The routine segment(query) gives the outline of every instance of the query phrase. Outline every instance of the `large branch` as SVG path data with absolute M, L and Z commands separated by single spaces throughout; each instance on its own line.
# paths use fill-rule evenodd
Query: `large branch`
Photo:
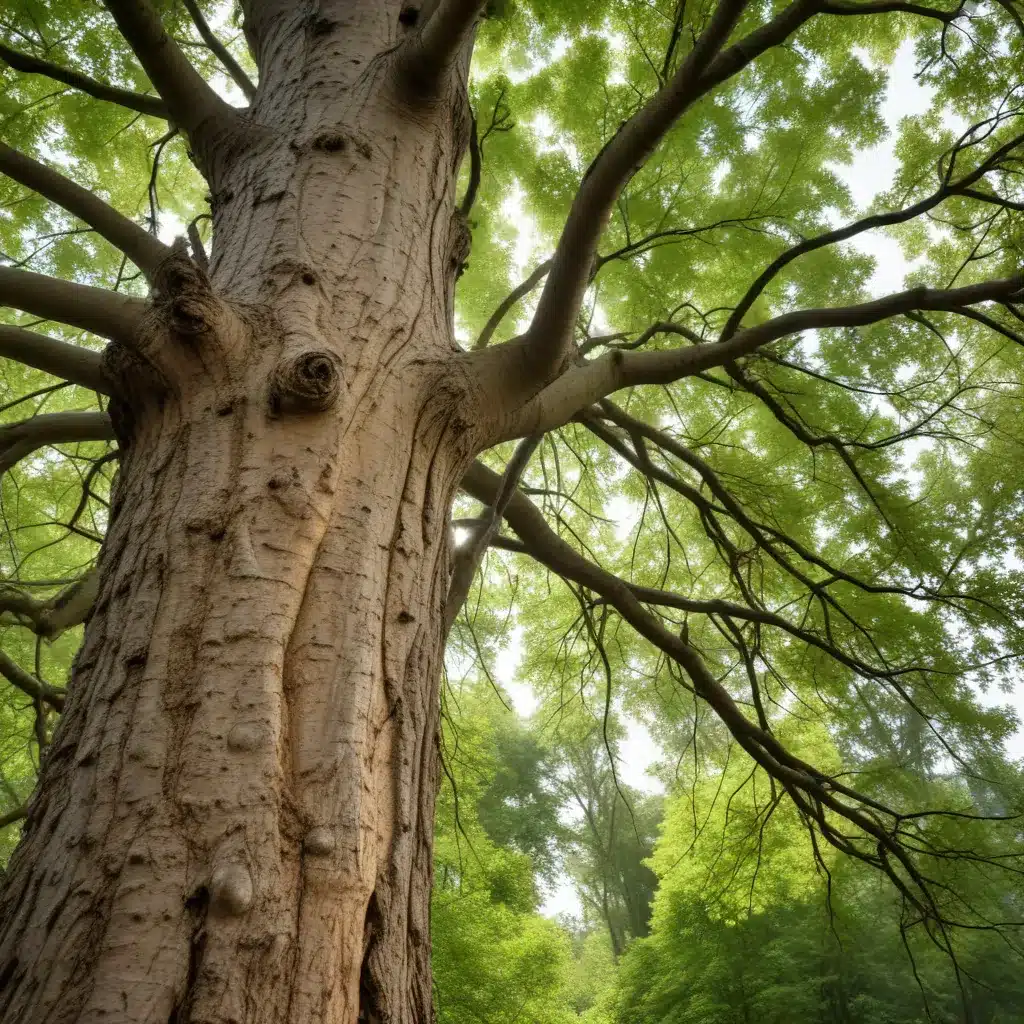
M 212 30 L 196 0 L 182 0 L 190 15 L 202 39 L 222 64 L 229 75 L 250 102 L 255 97 L 256 87 L 224 44 L 220 41 Z
M 0 324 L 0 358 L 11 359 L 65 380 L 103 394 L 108 393 L 109 389 L 101 371 L 101 355 L 97 352 L 42 335 L 22 328 Z
M 44 165 L 0 142 L 0 172 L 62 207 L 97 231 L 100 235 L 126 255 L 152 280 L 155 269 L 170 253 L 170 249 L 142 228 L 116 210 L 90 191 Z
M 678 349 L 649 352 L 617 350 L 569 369 L 532 400 L 505 426 L 510 437 L 554 429 L 597 400 L 623 388 L 641 385 L 663 385 L 734 361 L 775 340 L 807 330 L 865 326 L 915 310 L 959 311 L 976 303 L 991 301 L 1017 301 L 1024 290 L 1024 271 L 1011 277 L 952 289 L 914 288 L 865 303 L 848 306 L 794 311 L 740 331 L 724 341 Z
M 935 900 L 930 880 L 922 873 L 912 854 L 922 851 L 907 840 L 914 838 L 902 825 L 926 814 L 958 816 L 957 811 L 900 812 L 849 786 L 837 776 L 827 774 L 792 754 L 768 728 L 747 718 L 725 686 L 711 672 L 699 651 L 682 635 L 677 635 L 641 604 L 646 598 L 665 599 L 657 592 L 638 592 L 627 583 L 581 556 L 550 530 L 540 512 L 519 492 L 507 504 L 505 518 L 520 537 L 527 552 L 562 577 L 599 595 L 634 629 L 682 668 L 690 682 L 689 690 L 709 704 L 745 752 L 773 778 L 782 785 L 804 815 L 832 846 L 881 870 L 923 916 L 941 925 L 952 924 Z M 501 489 L 501 478 L 477 461 L 462 480 L 463 490 L 489 505 Z M 859 836 L 851 837 L 839 832 L 826 816 L 825 810 L 855 826 Z
M 143 114 L 166 120 L 168 116 L 167 107 L 159 97 L 149 96 L 96 81 L 81 73 L 52 63 L 14 49 L 0 43 L 0 59 L 13 69 L 28 74 L 37 74 L 45 76 L 100 100 L 111 102 Z
M 902 2 L 881 0 L 877 3 L 822 5 L 820 0 L 796 0 L 769 21 L 726 48 L 722 48 L 743 7 L 743 0 L 723 0 L 674 77 L 624 125 L 592 163 L 572 204 L 536 314 L 526 335 L 506 343 L 499 370 L 493 374 L 484 369 L 485 387 L 502 382 L 506 396 L 510 394 L 509 379 L 521 385 L 525 378 L 527 394 L 532 377 L 535 391 L 553 378 L 563 367 L 572 350 L 571 331 L 584 294 L 597 243 L 617 195 L 687 108 L 757 59 L 761 54 L 779 45 L 816 13 L 873 15 L 896 10 L 949 22 L 958 14 Z
M 485 0 L 440 0 L 416 36 L 410 39 L 400 66 L 411 85 L 428 92 L 433 91 L 442 74 L 453 64 L 474 27 L 485 5 Z
M 237 111 L 221 99 L 195 69 L 163 27 L 159 15 L 148 0 L 104 0 L 120 31 L 138 58 L 148 76 L 165 103 L 173 123 L 195 141 L 195 135 L 202 125 L 209 122 L 234 123 L 237 118 Z
M 95 411 L 74 411 L 38 415 L 29 419 L 0 428 L 0 475 L 6 472 L 18 462 L 40 448 L 54 444 L 93 441 L 110 441 L 116 439 L 108 413 Z
M 44 600 L 33 599 L 23 590 L 8 584 L 0 584 L 0 625 L 18 624 L 32 630 L 39 636 L 51 639 L 71 628 L 83 623 L 91 611 L 98 593 L 99 576 L 98 570 L 94 568 L 55 596 Z
M 937 20 L 947 25 L 962 14 L 965 4 L 961 3 L 952 11 L 944 11 L 924 5 L 920 5 L 900 0 L 869 0 L 865 2 L 847 2 L 847 0 L 829 0 L 822 7 L 823 13 L 844 16 L 851 16 L 871 14 L 900 13 L 915 15 Z
M 129 347 L 135 347 L 137 331 L 146 306 L 145 302 L 102 289 L 81 285 L 26 271 L 0 267 L 0 304 L 14 308 L 48 320 L 52 320 L 87 330 Z
M 522 350 L 517 361 L 534 391 L 553 377 L 571 352 L 573 326 L 584 297 L 598 241 L 620 192 L 655 149 L 678 118 L 707 90 L 700 86 L 702 75 L 733 29 L 745 7 L 745 0 L 719 0 L 708 24 L 671 80 L 622 126 L 591 164 L 573 201 L 530 327 L 516 346 Z M 808 6 L 804 0 L 798 0 L 796 7 Z

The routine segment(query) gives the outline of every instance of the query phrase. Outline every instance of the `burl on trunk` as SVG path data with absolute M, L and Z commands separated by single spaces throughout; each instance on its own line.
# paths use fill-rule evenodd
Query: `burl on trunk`
M 452 335 L 453 286 L 467 245 L 454 188 L 468 130 L 464 53 L 441 87 L 416 97 L 400 90 L 380 26 L 367 15 L 343 36 L 284 17 L 261 62 L 263 75 L 251 131 L 207 131 L 196 160 L 210 181 L 216 239 L 208 272 L 179 251 L 159 268 L 135 355 L 115 347 L 106 361 L 123 461 L 101 564 L 100 592 L 5 895 L 9 926 L 0 951 L 5 1022 L 330 1022 L 430 1020 L 429 907 L 443 611 L 448 580 L 447 512 L 462 473 L 483 441 L 466 409 L 473 400 Z

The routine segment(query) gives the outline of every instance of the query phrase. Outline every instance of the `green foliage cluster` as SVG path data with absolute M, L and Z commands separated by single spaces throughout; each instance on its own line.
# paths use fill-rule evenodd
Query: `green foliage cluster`
M 594 783 L 610 777 L 610 759 L 621 757 L 623 733 L 612 721 L 613 742 L 604 746 L 600 715 L 565 712 L 555 753 L 540 709 L 526 722 L 505 709 L 491 685 L 482 677 L 473 684 L 463 681 L 447 706 L 445 761 L 448 771 L 439 806 L 433 929 L 439 1015 L 450 1020 L 584 1019 L 588 1024 L 786 1024 L 924 1024 L 928 1021 L 1006 1024 L 1019 1018 L 1024 1002 L 1024 979 L 1002 936 L 984 929 L 957 934 L 953 956 L 937 948 L 906 914 L 896 891 L 875 870 L 832 851 L 816 863 L 809 832 L 766 773 L 753 771 L 730 743 L 707 751 L 702 766 L 677 775 L 664 764 L 657 771 L 667 789 L 665 799 Z M 534 872 L 528 857 L 487 837 L 480 812 L 515 817 L 538 798 L 538 788 L 561 812 L 546 819 L 551 849 L 579 897 L 578 914 L 551 921 L 537 913 L 547 873 Z M 939 871 L 936 879 L 996 922 L 1024 912 L 1024 885 L 994 871 L 973 872 L 952 858 Z M 921 830 L 953 847 L 996 855 L 1013 853 L 1021 840 L 1016 822 L 993 835 L 991 822 L 964 819 L 931 822 Z M 986 797 L 952 773 L 884 774 L 886 786 L 906 786 L 908 797 L 944 806 L 985 807 Z M 802 755 L 837 765 L 840 753 L 822 728 L 792 723 L 787 739 Z M 627 903 L 653 897 L 635 930 L 621 929 Z M 1020 791 L 1021 777 L 1006 763 L 1007 789 Z M 649 849 L 637 839 L 650 822 L 657 836 Z

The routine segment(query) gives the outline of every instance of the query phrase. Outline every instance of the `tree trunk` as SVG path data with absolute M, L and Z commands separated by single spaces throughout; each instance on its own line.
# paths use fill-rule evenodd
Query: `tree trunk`
M 0 962 L 0 1019 L 4 1022 L 137 1022 L 227 1024 L 430 1020 L 429 906 L 443 611 L 449 571 L 447 524 L 450 501 L 481 436 L 464 421 L 469 386 L 460 376 L 452 332 L 452 294 L 466 239 L 453 194 L 468 123 L 464 67 L 433 96 L 400 95 L 388 53 L 400 29 L 397 9 L 386 25 L 376 12 L 312 21 L 286 11 L 273 31 L 261 30 L 261 83 L 249 136 L 225 135 L 196 155 L 210 173 L 216 239 L 208 278 L 181 254 L 162 267 L 141 344 L 145 362 L 114 349 L 107 364 L 119 398 L 112 408 L 124 456 L 101 566 L 100 595 L 74 669 L 67 704 L 7 878 Z

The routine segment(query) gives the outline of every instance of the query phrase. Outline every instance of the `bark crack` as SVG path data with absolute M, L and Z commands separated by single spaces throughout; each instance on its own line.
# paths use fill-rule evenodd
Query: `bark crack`
M 364 925 L 364 954 L 360 973 L 359 996 L 359 1009 L 358 1020 L 367 1024 L 378 1024 L 382 1019 L 380 1013 L 380 987 L 376 981 L 370 961 L 377 935 L 381 931 L 382 918 L 377 895 L 375 890 L 370 896 L 367 906 Z
M 168 1024 L 188 1024 L 191 1018 L 191 1008 L 198 980 L 206 940 L 205 925 L 210 899 L 208 889 L 203 885 L 184 901 L 185 909 L 192 919 L 192 925 L 189 943 L 189 955 L 185 987 L 172 1009 L 168 1019 Z

